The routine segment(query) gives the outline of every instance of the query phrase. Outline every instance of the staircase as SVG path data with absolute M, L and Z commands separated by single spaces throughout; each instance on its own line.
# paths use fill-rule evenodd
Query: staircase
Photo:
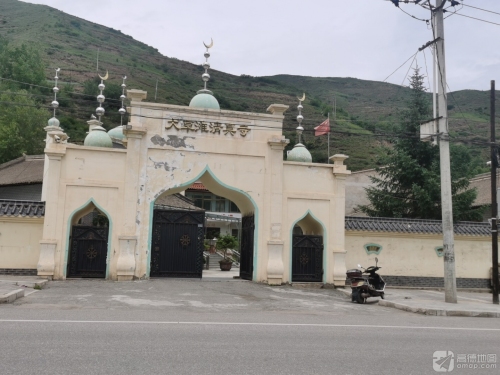
M 223 259 L 223 256 L 218 253 L 212 253 L 214 254 L 209 254 L 210 258 L 210 260 L 208 264 L 209 269 L 212 270 L 220 270 L 219 261 Z M 233 262 L 233 268 L 239 268 L 240 264 L 236 262 Z
M 209 269 L 220 269 L 219 262 L 219 261 L 223 259 L 223 257 L 217 253 L 212 253 L 214 254 L 209 254 Z

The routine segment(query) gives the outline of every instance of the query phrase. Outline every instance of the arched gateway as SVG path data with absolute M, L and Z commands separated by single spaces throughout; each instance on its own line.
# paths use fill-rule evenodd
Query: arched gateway
M 239 209 L 242 214 L 241 253 L 240 266 L 240 278 L 253 280 L 254 263 L 257 258 L 255 244 L 257 243 L 255 227 L 255 218 L 258 208 L 252 198 L 245 191 L 226 185 L 215 176 L 208 166 L 196 177 L 179 186 L 162 191 L 151 204 L 150 210 L 153 210 L 152 218 L 151 237 L 148 263 L 150 276 L 160 276 L 201 277 L 202 271 L 203 232 L 204 216 L 203 210 L 185 210 L 161 206 L 156 204 L 161 198 L 189 188 L 195 181 L 199 181 L 212 192 L 218 196 L 230 199 Z
M 39 275 L 59 279 L 67 278 L 72 225 L 73 215 L 90 201 L 98 202 L 100 211 L 105 212 L 110 223 L 106 264 L 106 278 L 122 281 L 147 278 L 166 272 L 186 272 L 195 277 L 199 276 L 199 248 L 192 247 L 202 223 L 195 214 L 181 215 L 155 214 L 155 205 L 160 197 L 181 193 L 199 180 L 210 191 L 233 202 L 242 214 L 241 257 L 241 277 L 275 285 L 292 282 L 293 240 L 290 231 L 297 222 L 308 231 L 321 226 L 322 266 L 320 278 L 326 284 L 345 285 L 344 213 L 345 209 L 344 179 L 349 173 L 343 163 L 347 155 L 334 155 L 331 164 L 310 163 L 310 155 L 299 141 L 287 161 L 283 161 L 283 150 L 289 142 L 282 134 L 283 117 L 288 105 L 270 104 L 267 114 L 220 110 L 218 103 L 207 89 L 199 91 L 188 106 L 182 106 L 145 102 L 146 92 L 138 90 L 127 90 L 129 123 L 106 132 L 97 119 L 89 120 L 89 134 L 83 146 L 69 143 L 57 120 L 51 119 L 47 128 L 46 153 L 42 198 L 46 203 L 43 238 L 40 242 Z M 172 268 L 167 242 L 162 242 L 162 230 L 169 231 L 169 243 L 177 246 L 179 266 Z M 121 148 L 113 148 L 111 141 L 119 143 Z M 100 106 L 96 112 L 100 117 L 104 111 Z M 180 224 L 166 229 L 170 222 Z

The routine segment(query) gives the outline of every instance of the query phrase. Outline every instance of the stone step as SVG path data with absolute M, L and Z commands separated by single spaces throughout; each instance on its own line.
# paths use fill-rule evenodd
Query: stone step
M 324 284 L 321 282 L 292 282 L 292 287 L 299 288 L 315 288 L 319 289 L 324 287 Z

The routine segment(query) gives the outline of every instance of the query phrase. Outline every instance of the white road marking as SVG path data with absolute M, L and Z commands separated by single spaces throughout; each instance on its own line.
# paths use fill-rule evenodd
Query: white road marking
M 249 326 L 259 326 L 292 327 L 311 327 L 334 328 L 369 328 L 380 329 L 384 328 L 395 329 L 408 329 L 412 330 L 425 329 L 429 330 L 474 331 L 500 332 L 500 328 L 474 328 L 456 327 L 404 326 L 376 325 L 359 325 L 339 324 L 291 323 L 265 323 L 243 322 L 224 322 L 168 321 L 114 321 L 70 320 L 44 320 L 0 319 L 0 323 L 42 323 L 83 324 L 143 324 L 147 325 L 151 324 L 162 325 L 210 325 Z

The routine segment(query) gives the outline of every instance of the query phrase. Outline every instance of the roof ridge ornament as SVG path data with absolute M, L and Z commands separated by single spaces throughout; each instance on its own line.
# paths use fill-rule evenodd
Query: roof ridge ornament
M 208 46 L 204 41 L 203 44 L 206 48 L 206 50 L 203 56 L 207 59 L 206 60 L 202 65 L 202 66 L 205 70 L 205 71 L 202 75 L 202 79 L 204 83 L 204 87 L 203 89 L 198 91 L 197 93 L 207 93 L 212 94 L 212 92 L 211 91 L 207 89 L 207 82 L 209 81 L 210 77 L 208 70 L 210 67 L 208 60 L 210 56 L 209 49 L 213 47 L 214 43 L 213 42 L 213 38 L 211 38 L 211 42 Z
M 55 69 L 56 75 L 54 78 L 55 80 L 55 84 L 53 88 L 54 95 L 54 99 L 51 104 L 51 105 L 53 109 L 53 118 L 56 118 L 56 110 L 59 106 L 59 104 L 57 100 L 57 93 L 59 92 L 58 83 L 58 78 L 59 80 L 58 73 L 60 72 L 60 68 L 57 68 Z
M 125 82 L 127 78 L 127 76 L 124 76 L 123 79 L 121 86 L 122 88 L 122 94 L 120 97 L 121 103 L 121 107 L 118 111 L 121 117 L 121 124 L 123 127 L 123 117 L 126 113 L 126 109 L 124 105 L 124 102 L 126 98 L 125 93 L 126 86 Z
M 297 122 L 298 120 L 299 125 L 296 129 L 296 131 L 298 135 L 298 144 L 301 144 L 301 137 L 304 130 L 304 129 L 301 124 L 304 118 L 301 112 L 303 108 L 302 103 L 306 98 L 305 94 L 304 92 L 302 98 L 297 98 L 299 101 L 299 105 L 297 106 L 299 113 L 297 117 Z
M 287 161 L 300 162 L 305 162 L 312 163 L 312 157 L 310 153 L 302 143 L 302 134 L 304 130 L 303 125 L 302 127 L 302 122 L 304 118 L 301 112 L 303 108 L 302 102 L 306 100 L 306 96 L 304 92 L 301 98 L 297 97 L 299 103 L 297 107 L 298 111 L 297 120 L 299 124 L 297 128 L 296 127 L 296 132 L 298 136 L 298 141 L 295 145 L 292 150 L 288 152 L 287 157 Z
M 105 88 L 104 81 L 108 79 L 109 77 L 108 71 L 106 71 L 106 75 L 103 77 L 98 74 L 98 76 L 101 80 L 101 82 L 98 86 L 99 91 L 100 89 L 100 93 L 97 97 L 97 100 L 100 106 L 96 109 L 96 113 L 98 117 L 99 122 L 101 123 L 101 117 L 105 114 L 105 110 L 102 106 L 105 100 L 105 96 L 103 95 L 103 91 Z

